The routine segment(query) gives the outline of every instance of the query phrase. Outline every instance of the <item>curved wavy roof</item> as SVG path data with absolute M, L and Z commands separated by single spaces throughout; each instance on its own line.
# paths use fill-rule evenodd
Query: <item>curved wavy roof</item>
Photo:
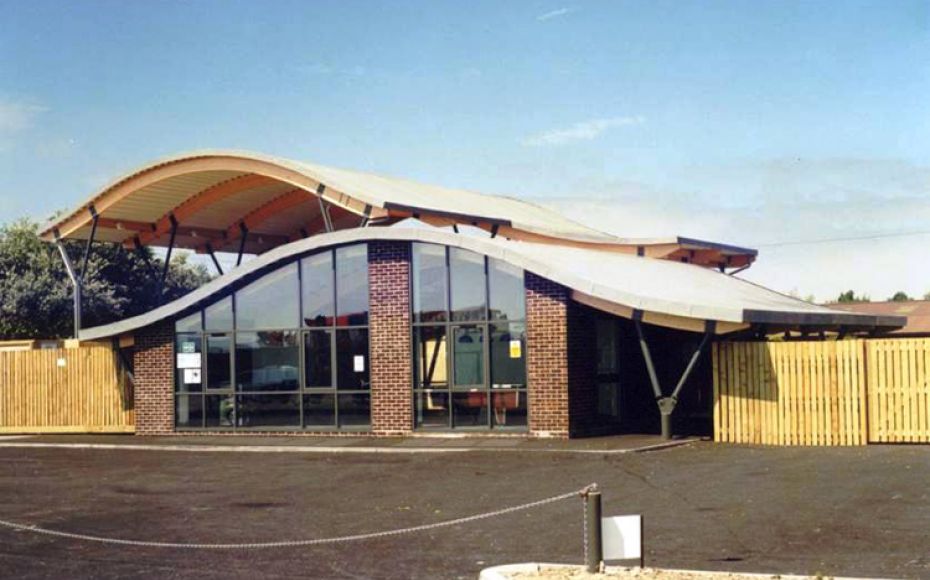
M 906 319 L 846 313 L 808 303 L 773 291 L 735 277 L 691 264 L 645 258 L 601 250 L 468 236 L 441 230 L 399 228 L 355 229 L 319 235 L 276 248 L 215 279 L 180 299 L 142 315 L 104 326 L 81 330 L 79 339 L 94 339 L 126 333 L 186 312 L 210 300 L 214 295 L 254 274 L 269 270 L 296 256 L 335 245 L 376 240 L 414 241 L 441 244 L 465 249 L 499 259 L 569 288 L 575 300 L 605 311 L 628 317 L 639 311 L 645 322 L 679 329 L 702 331 L 706 320 L 717 321 L 717 334 L 743 329 L 754 323 L 782 326 L 845 326 L 856 329 L 893 328 L 903 326 Z
M 246 224 L 251 235 L 249 251 L 256 253 L 298 238 L 324 230 L 320 199 L 329 209 L 334 229 L 360 226 L 362 218 L 372 225 L 390 223 L 412 216 L 439 224 L 465 223 L 509 233 L 593 243 L 614 243 L 619 239 L 572 221 L 551 210 L 517 199 L 417 183 L 409 180 L 335 168 L 243 151 L 203 150 L 162 159 L 116 179 L 70 213 L 45 225 L 40 235 L 47 241 L 54 241 L 56 230 L 61 237 L 83 239 L 90 237 L 94 213 L 99 215 L 97 240 L 126 243 L 138 235 L 144 245 L 167 245 L 173 215 L 180 227 L 175 246 L 200 250 L 208 239 L 216 249 L 236 246 L 240 222 Z
M 118 178 L 69 213 L 45 225 L 40 235 L 47 241 L 63 238 L 185 248 L 199 251 L 241 251 L 258 255 L 272 248 L 322 232 L 365 226 L 390 225 L 413 216 L 433 226 L 473 225 L 509 238 L 538 242 L 602 248 L 724 268 L 748 266 L 756 257 L 755 250 L 685 238 L 621 239 L 575 222 L 552 210 L 513 198 L 478 193 L 242 151 L 204 150 L 161 159 Z

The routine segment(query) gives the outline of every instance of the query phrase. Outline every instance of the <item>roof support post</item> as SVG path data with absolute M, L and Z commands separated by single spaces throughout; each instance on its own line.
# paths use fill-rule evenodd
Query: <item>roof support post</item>
M 491 233 L 490 238 L 492 239 L 496 237 L 498 233 L 499 229 L 499 224 L 493 224 L 491 228 L 490 235 Z
M 56 241 L 56 246 L 62 258 L 69 278 L 72 284 L 73 290 L 73 334 L 75 339 L 79 338 L 79 333 L 81 326 L 82 304 L 82 282 L 75 269 L 58 230 L 56 229 L 54 233 Z
M 249 231 L 248 228 L 244 222 L 240 222 L 239 226 L 240 230 L 240 241 L 239 245 L 237 258 L 236 263 L 237 268 L 241 263 Z
M 156 272 L 147 253 L 145 252 L 143 244 L 142 244 L 139 236 L 135 236 L 133 239 L 134 248 L 139 257 L 145 264 L 151 276 L 154 278 Z
M 92 247 L 96 235 L 99 219 L 99 215 L 92 204 L 89 207 L 89 211 L 92 217 L 92 222 L 91 233 L 86 243 L 83 255 L 82 266 L 80 273 L 80 279 L 83 284 L 86 274 Z
M 716 321 L 705 321 L 705 331 L 701 341 L 679 379 L 674 390 L 670 396 L 664 396 L 656 374 L 654 365 L 649 348 L 644 336 L 641 323 L 642 317 L 642 311 L 636 310 L 633 315 L 633 320 L 637 333 L 647 370 L 659 410 L 660 414 L 662 435 L 663 439 L 671 439 L 673 434 L 671 419 L 678 402 L 678 398 L 683 387 L 697 363 L 701 354 L 716 331 Z
M 216 257 L 214 249 L 209 241 L 206 245 L 206 249 L 211 258 L 218 273 L 221 277 L 224 273 L 221 266 Z
M 327 233 L 334 231 L 332 220 L 329 211 L 329 204 L 324 201 L 323 194 L 325 190 L 325 185 L 321 183 L 317 188 L 317 195 L 320 209 L 324 222 L 325 229 Z
M 164 296 L 164 287 L 169 269 L 172 253 L 176 238 L 178 227 L 178 223 L 174 215 L 171 213 L 169 217 L 171 225 L 169 243 L 159 283 L 159 300 Z
M 364 228 L 369 226 L 370 221 L 370 215 L 372 210 L 372 206 L 370 204 L 366 204 L 363 212 L 363 216 L 360 223 L 360 227 Z

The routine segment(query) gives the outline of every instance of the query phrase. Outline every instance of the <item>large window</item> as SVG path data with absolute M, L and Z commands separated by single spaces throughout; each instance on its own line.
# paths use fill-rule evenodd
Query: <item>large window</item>
M 176 424 L 178 428 L 293 430 L 366 429 L 370 424 L 367 245 L 362 244 L 342 247 L 310 255 L 262 275 L 176 322 Z
M 414 242 L 412 249 L 413 266 L 412 285 L 413 293 L 414 395 L 415 425 L 421 429 L 527 429 L 525 299 L 523 271 L 508 264 L 464 250 Z

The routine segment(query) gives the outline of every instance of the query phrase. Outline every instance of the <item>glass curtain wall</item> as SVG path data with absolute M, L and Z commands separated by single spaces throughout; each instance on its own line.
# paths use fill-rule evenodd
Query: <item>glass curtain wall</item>
M 523 271 L 503 262 L 461 249 L 415 242 L 412 246 L 412 320 L 415 365 L 414 396 L 415 424 L 418 429 L 506 429 L 525 430 L 527 426 L 525 297 Z
M 367 245 L 361 244 L 328 250 L 299 259 L 262 276 L 199 311 L 176 321 L 176 426 L 181 429 L 208 429 L 299 430 L 365 429 L 370 425 Z

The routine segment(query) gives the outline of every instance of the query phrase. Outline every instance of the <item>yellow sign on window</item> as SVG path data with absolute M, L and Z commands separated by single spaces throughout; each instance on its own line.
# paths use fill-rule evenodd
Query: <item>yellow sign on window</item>
M 520 340 L 510 340 L 509 346 L 509 350 L 510 358 L 522 358 L 522 344 Z

